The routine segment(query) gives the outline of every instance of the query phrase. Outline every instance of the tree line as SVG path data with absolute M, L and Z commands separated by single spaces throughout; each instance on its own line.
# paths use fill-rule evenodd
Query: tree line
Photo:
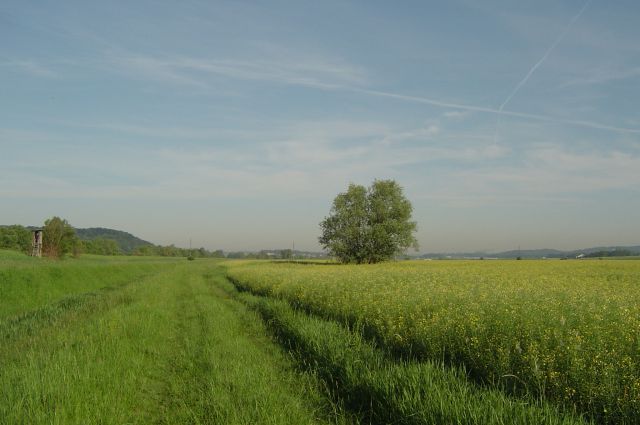
M 625 249 L 613 249 L 615 250 L 608 251 L 604 250 L 590 253 L 584 256 L 588 258 L 609 257 L 619 257 L 634 256 L 638 256 L 639 254 L 638 252 L 632 251 Z
M 122 250 L 116 240 L 100 237 L 89 240 L 83 240 L 78 237 L 73 227 L 64 219 L 53 217 L 45 222 L 43 234 L 43 255 L 56 258 L 60 258 L 66 255 L 78 256 L 83 254 L 106 255 L 110 256 L 121 255 L 129 255 Z M 130 255 L 139 256 L 152 256 L 175 257 L 249 259 L 291 259 L 296 257 L 290 248 L 279 251 L 277 255 L 269 251 L 261 251 L 256 253 L 236 252 L 225 253 L 222 249 L 211 251 L 202 247 L 195 249 L 180 248 L 173 245 L 157 245 L 149 244 L 136 247 L 132 250 Z M 0 249 L 12 250 L 30 254 L 32 247 L 32 229 L 21 225 L 12 225 L 8 226 L 0 226 Z
M 9 226 L 0 226 L 0 248 L 3 249 L 18 251 L 29 254 L 32 246 L 32 234 L 30 230 L 23 226 L 17 225 L 13 225 Z
M 79 254 L 84 248 L 81 241 L 75 236 L 75 230 L 71 227 L 67 221 L 57 217 L 53 217 L 45 221 L 43 231 L 42 252 L 44 256 L 59 258 L 69 253 Z M 29 254 L 31 253 L 33 238 L 32 228 L 28 228 L 20 225 L 0 226 L 0 248 L 14 250 Z
M 172 244 L 167 246 L 157 245 L 148 245 L 140 246 L 134 249 L 132 255 L 141 256 L 154 256 L 177 257 L 209 258 L 225 258 L 225 253 L 221 250 L 210 251 L 202 247 L 197 249 L 190 249 L 177 247 Z
M 77 257 L 83 254 L 108 255 L 126 255 L 115 240 L 101 237 L 89 240 L 83 240 L 78 237 L 75 230 L 66 220 L 59 217 L 53 217 L 45 221 L 43 228 L 43 255 L 52 258 L 61 258 L 68 255 Z M 131 255 L 145 256 L 187 257 L 198 258 L 222 258 L 226 255 L 222 250 L 210 251 L 204 248 L 191 249 L 181 248 L 171 245 L 165 246 L 152 244 L 136 247 Z M 30 254 L 32 249 L 32 229 L 21 225 L 12 225 L 8 226 L 0 226 L 0 249 L 8 249 Z

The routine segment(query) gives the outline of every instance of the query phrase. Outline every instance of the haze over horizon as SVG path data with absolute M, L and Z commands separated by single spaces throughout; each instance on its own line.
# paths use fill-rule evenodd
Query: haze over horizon
M 443 2 L 307 1 L 62 2 L 46 1 L 36 5 L 7 0 L 0 8 L 0 224 L 35 225 L 56 214 L 77 227 L 108 227 L 157 243 L 231 250 L 283 248 L 318 251 L 319 222 L 328 214 L 333 198 L 351 182 L 368 185 L 375 179 L 396 179 L 413 205 L 421 252 L 461 252 L 543 248 L 567 250 L 598 246 L 640 245 L 640 170 L 640 3 L 628 0 L 611 3 L 599 1 Z

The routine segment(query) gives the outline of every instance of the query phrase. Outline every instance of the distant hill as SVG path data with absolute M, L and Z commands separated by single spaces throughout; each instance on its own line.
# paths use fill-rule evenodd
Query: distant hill
M 515 258 L 519 257 L 524 258 L 562 258 L 569 255 L 569 252 L 553 249 L 536 249 L 532 250 L 515 250 L 507 251 L 495 254 L 491 254 L 491 256 L 499 258 Z
M 640 246 L 612 246 L 608 247 L 595 247 L 576 250 L 565 251 L 552 249 L 516 250 L 507 251 L 495 253 L 482 252 L 462 253 L 429 253 L 421 255 L 420 258 L 494 258 L 508 259 L 520 257 L 523 258 L 574 258 L 579 255 L 587 255 L 595 253 L 607 252 L 609 253 L 626 251 L 640 256 Z
M 132 235 L 126 232 L 112 229 L 98 227 L 98 228 L 75 229 L 79 239 L 84 240 L 92 240 L 101 238 L 104 239 L 114 240 L 116 242 L 123 253 L 128 254 L 132 253 L 135 248 L 142 246 L 153 245 L 153 244 Z
M 640 254 L 640 246 L 612 246 L 608 247 L 595 247 L 582 250 L 573 251 L 577 254 L 582 253 L 586 254 L 590 254 L 598 252 L 626 251 L 629 251 L 635 253 Z

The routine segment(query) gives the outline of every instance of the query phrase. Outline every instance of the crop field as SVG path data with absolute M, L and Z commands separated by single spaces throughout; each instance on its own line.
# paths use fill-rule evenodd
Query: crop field
M 640 261 L 454 261 L 404 262 L 362 266 L 267 262 L 88 256 L 60 261 L 36 259 L 0 250 L 0 424 L 122 424 L 126 423 L 283 424 L 536 424 L 639 423 L 638 333 L 640 326 L 638 291 Z
M 308 265 L 281 263 L 235 263 L 228 266 L 228 275 L 240 289 L 272 299 L 280 299 L 297 309 L 321 318 L 337 321 L 388 352 L 391 358 L 414 362 L 435 362 L 450 370 L 462 370 L 461 374 L 478 389 L 495 389 L 516 399 L 549 403 L 564 412 L 573 412 L 597 423 L 640 423 L 640 262 L 619 260 L 611 261 L 456 261 L 404 262 L 365 266 Z

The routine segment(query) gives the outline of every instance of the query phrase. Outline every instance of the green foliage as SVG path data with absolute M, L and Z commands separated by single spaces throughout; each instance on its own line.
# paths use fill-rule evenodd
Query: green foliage
M 282 259 L 292 259 L 293 257 L 293 253 L 291 249 L 284 249 L 280 251 L 280 255 Z
M 109 239 L 99 238 L 91 240 L 81 241 L 81 244 L 85 253 L 99 255 L 118 255 L 122 254 L 122 253 L 118 244 L 115 240 Z
M 30 230 L 20 225 L 12 225 L 10 226 L 0 226 L 0 249 L 7 249 L 19 251 L 25 253 L 30 253 L 32 242 L 32 234 Z
M 137 247 L 152 245 L 151 243 L 136 237 L 129 233 L 117 230 L 105 228 L 87 228 L 85 229 L 76 229 L 76 233 L 79 239 L 86 241 L 92 241 L 98 239 L 105 239 L 115 241 L 118 247 L 118 251 L 125 254 L 132 254 Z M 116 255 L 114 254 L 106 254 L 109 255 Z
M 140 256 L 155 256 L 159 255 L 157 247 L 153 245 L 147 245 L 143 246 L 140 246 L 134 249 L 133 254 L 133 255 Z
M 229 252 L 225 258 L 234 259 L 272 259 L 277 258 L 275 252 L 262 250 L 258 252 L 244 252 L 240 251 L 238 252 Z
M 247 257 L 247 255 L 243 252 L 229 252 L 226 257 L 226 258 L 233 259 L 243 259 Z
M 224 258 L 224 254 L 223 251 L 219 250 L 211 252 L 202 247 L 198 249 L 179 248 L 172 244 L 167 246 L 157 245 L 145 245 L 137 247 L 133 252 L 133 255 L 140 256 L 151 256 L 174 257 L 212 258 Z
M 416 222 L 411 221 L 412 205 L 404 196 L 401 188 L 394 180 L 375 180 L 369 188 L 360 185 L 350 184 L 346 192 L 338 194 L 333 203 L 330 214 L 320 224 L 322 231 L 319 241 L 328 252 L 344 263 L 375 263 L 390 259 L 404 252 L 411 247 L 418 248 L 417 241 L 413 235 L 417 228 Z
M 43 229 L 43 254 L 53 258 L 60 258 L 72 251 L 76 240 L 75 230 L 67 221 L 56 216 L 45 221 L 45 225 Z

